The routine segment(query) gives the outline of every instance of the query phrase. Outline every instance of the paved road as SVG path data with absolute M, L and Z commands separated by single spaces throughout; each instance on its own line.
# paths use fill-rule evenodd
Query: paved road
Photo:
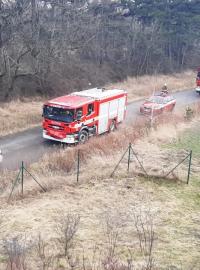
M 29 164 L 36 161 L 46 152 L 52 150 L 54 145 L 56 147 L 60 147 L 59 143 L 55 143 L 50 141 L 44 141 L 42 137 L 42 131 L 41 127 L 37 127 L 32 129 L 12 135 L 7 136 L 0 139 L 0 147 L 2 150 L 4 157 L 3 162 L 0 164 L 1 168 L 7 169 L 11 169 L 11 170 L 19 168 L 21 161 L 24 160 L 26 164 Z M 194 90 L 189 90 L 181 92 L 175 93 L 174 95 L 177 101 L 177 109 L 191 103 L 200 102 L 200 97 L 196 94 Z M 128 105 L 127 112 L 127 116 L 126 121 L 129 122 L 135 118 L 138 114 L 139 107 L 142 101 L 137 101 Z
M 188 105 L 193 103 L 200 102 L 200 98 L 198 94 L 194 91 L 196 90 L 185 90 L 187 91 L 183 91 L 175 93 L 173 95 L 176 99 L 177 102 L 176 105 L 175 109 L 178 110 L 184 106 Z M 139 112 L 138 107 L 139 109 L 140 105 L 143 101 L 138 101 L 131 103 L 128 107 L 128 111 L 126 120 L 129 121 L 132 117 L 137 115 Z

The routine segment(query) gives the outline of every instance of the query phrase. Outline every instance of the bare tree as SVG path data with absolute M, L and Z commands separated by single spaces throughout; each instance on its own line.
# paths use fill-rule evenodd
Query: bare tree
M 68 263 L 71 269 L 74 269 L 78 264 L 78 258 L 74 252 L 75 244 L 75 236 L 77 232 L 79 226 L 80 220 L 80 216 L 75 214 L 68 213 L 68 214 L 61 213 L 57 219 L 56 220 L 56 231 L 58 235 L 58 239 L 57 239 L 60 245 L 63 250 L 63 255 L 65 256 Z
M 100 86 L 109 81 L 124 79 L 126 76 L 153 73 L 156 69 L 160 72 L 167 72 L 179 68 L 179 70 L 199 62 L 199 50 L 198 23 L 192 22 L 191 31 L 184 31 L 184 35 L 171 36 L 159 21 L 155 19 L 148 23 L 142 22 L 147 16 L 138 17 L 137 1 L 123 0 L 124 1 L 55 0 L 0 0 L 0 80 L 0 100 L 18 95 L 51 94 L 58 92 L 68 93 L 73 90 L 82 89 L 88 86 L 88 82 Z M 189 5 L 194 6 L 191 11 L 197 8 L 195 1 L 188 1 Z M 173 1 L 167 4 L 168 13 L 170 10 L 170 5 L 174 6 Z M 190 33 L 198 33 L 193 37 Z M 167 22 L 166 27 L 170 27 Z
M 7 239 L 3 241 L 4 254 L 6 255 L 7 259 L 7 268 L 5 269 L 14 270 L 26 270 L 27 268 L 26 258 L 28 249 L 27 242 L 26 244 L 26 239 L 20 239 L 19 237 L 15 237 L 11 239 Z
M 41 267 L 40 269 L 44 270 L 48 270 L 53 264 L 55 258 L 54 257 L 49 251 L 49 247 L 47 243 L 42 239 L 41 234 L 39 234 L 38 237 L 38 239 L 36 247 L 36 252 L 41 263 L 40 267 Z
M 137 235 L 139 242 L 140 251 L 145 260 L 145 265 L 143 269 L 146 270 L 152 270 L 154 266 L 154 262 L 153 251 L 155 239 L 155 234 L 153 220 L 152 214 L 148 211 L 143 213 L 141 211 L 137 214 L 134 214 L 134 223 L 137 233 Z
M 131 253 L 127 247 L 127 253 L 129 254 L 127 258 L 127 260 L 122 259 L 120 255 L 121 253 L 121 244 L 120 242 L 123 237 L 124 233 L 123 230 L 124 226 L 124 222 L 128 219 L 125 215 L 123 218 L 117 210 L 117 213 L 111 214 L 112 213 L 107 213 L 106 220 L 106 228 L 105 232 L 106 246 L 105 251 L 100 253 L 101 257 L 102 256 L 101 260 L 101 264 L 102 264 L 104 270 L 132 270 L 133 268 L 133 258 Z

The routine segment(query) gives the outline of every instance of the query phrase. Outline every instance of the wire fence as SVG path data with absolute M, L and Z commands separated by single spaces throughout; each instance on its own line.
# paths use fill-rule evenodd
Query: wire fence
M 153 176 L 149 174 L 143 163 L 141 159 L 134 149 L 132 144 L 130 142 L 128 146 L 121 156 L 118 162 L 117 162 L 109 176 L 113 178 L 119 169 L 124 171 L 124 161 L 126 164 L 126 174 L 134 173 L 134 171 L 130 173 L 131 165 L 133 159 L 138 164 L 143 176 L 147 179 L 151 179 L 156 178 L 156 175 Z M 24 197 L 24 186 L 27 175 L 34 181 L 35 181 L 40 188 L 42 192 L 46 192 L 48 190 L 42 185 L 41 185 L 39 180 L 24 166 L 24 162 L 22 161 L 18 174 L 13 182 L 11 190 L 9 196 L 8 200 L 9 202 L 14 191 L 17 186 L 21 185 L 21 196 Z M 187 172 L 187 176 L 185 182 L 187 184 L 189 184 L 191 174 L 192 156 L 192 149 L 191 151 L 186 152 L 184 157 L 176 163 L 174 163 L 173 167 L 168 170 L 164 175 L 158 175 L 159 178 L 167 179 L 168 177 L 184 163 L 184 166 L 186 163 Z M 85 168 L 85 162 L 81 158 L 81 150 L 78 148 L 75 163 L 76 163 L 75 168 L 76 183 L 80 183 L 81 172 L 82 174 L 81 168 Z M 122 165 L 122 168 L 119 167 Z
M 117 163 L 109 176 L 112 178 L 116 175 L 115 174 L 119 168 L 120 164 L 123 163 L 123 168 L 125 167 L 124 164 L 124 160 L 126 164 L 127 162 L 127 169 L 126 171 L 128 175 L 130 172 L 131 167 L 132 159 L 135 159 L 135 161 L 139 166 L 140 167 L 144 177 L 148 179 L 152 178 L 156 178 L 156 175 L 152 176 L 152 175 L 148 173 L 143 163 L 136 151 L 135 152 L 131 143 L 130 142 L 128 146 Z M 171 168 L 163 175 L 162 176 L 158 175 L 161 178 L 166 179 L 171 175 L 169 174 L 173 175 L 174 171 L 178 169 L 182 164 L 186 165 L 187 172 L 187 176 L 185 182 L 187 184 L 189 184 L 191 174 L 192 158 L 192 150 L 190 150 L 186 152 L 184 157 L 176 162 L 173 163 L 175 163 L 173 167 Z M 81 168 L 84 168 L 85 164 L 81 159 L 81 150 L 77 151 L 76 172 L 76 180 L 77 184 L 80 180 L 81 174 Z
M 24 187 L 25 173 L 27 173 L 37 184 L 41 189 L 43 192 L 47 192 L 46 191 L 45 187 L 42 186 L 36 178 L 37 177 L 35 177 L 28 171 L 24 165 L 24 163 L 22 160 L 21 166 L 18 173 L 16 178 L 15 179 L 13 183 L 11 191 L 8 198 L 8 202 L 9 202 L 11 198 L 15 188 L 20 184 L 21 184 L 21 194 L 22 198 L 24 194 Z

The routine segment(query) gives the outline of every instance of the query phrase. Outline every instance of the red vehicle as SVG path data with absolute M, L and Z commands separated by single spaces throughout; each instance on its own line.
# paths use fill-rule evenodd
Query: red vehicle
M 43 138 L 71 144 L 79 142 L 85 143 L 90 136 L 102 134 L 108 131 L 113 131 L 119 123 L 123 121 L 125 117 L 127 98 L 127 92 L 123 90 L 108 90 L 95 88 L 56 98 L 45 103 L 43 109 Z
M 196 84 L 196 91 L 200 96 L 200 69 L 199 67 L 197 71 Z
M 145 115 L 152 115 L 154 116 L 160 114 L 165 111 L 171 111 L 174 109 L 176 102 L 176 100 L 166 91 L 162 91 L 160 94 L 152 96 L 143 103 L 140 108 L 140 112 Z

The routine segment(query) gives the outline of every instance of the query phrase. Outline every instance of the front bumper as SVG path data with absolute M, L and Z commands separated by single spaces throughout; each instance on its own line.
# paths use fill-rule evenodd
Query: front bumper
M 60 142 L 69 144 L 73 144 L 77 142 L 78 142 L 78 138 L 75 137 L 75 135 L 71 135 L 71 134 L 66 136 L 66 138 L 61 139 L 55 138 L 51 136 L 47 135 L 45 130 L 43 130 L 43 138 L 51 140 Z
M 140 113 L 144 116 L 152 117 L 150 116 L 154 117 L 159 115 L 160 113 L 161 115 L 161 110 L 155 109 L 154 109 L 152 113 L 152 110 L 148 111 L 143 111 L 145 110 L 141 111 L 140 109 Z

